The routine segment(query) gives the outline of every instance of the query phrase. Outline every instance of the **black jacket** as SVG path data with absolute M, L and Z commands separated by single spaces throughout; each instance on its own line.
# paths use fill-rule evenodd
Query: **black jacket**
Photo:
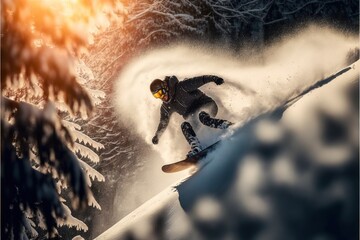
M 201 91 L 198 88 L 207 83 L 214 81 L 218 77 L 209 75 L 206 75 L 183 80 L 185 81 L 180 81 L 174 76 L 165 78 L 166 83 L 167 82 L 169 89 L 169 101 L 162 104 L 160 111 L 160 122 L 157 130 L 156 135 L 160 137 L 167 127 L 172 113 L 176 112 L 181 115 L 186 119 L 189 115 L 197 110 L 204 105 L 212 102 L 215 104 L 214 100 L 206 95 Z

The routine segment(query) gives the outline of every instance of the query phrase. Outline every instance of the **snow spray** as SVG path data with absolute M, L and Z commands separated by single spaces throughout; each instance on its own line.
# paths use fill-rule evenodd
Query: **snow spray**
M 115 92 L 114 103 L 121 121 L 133 131 L 143 137 L 148 144 L 152 144 L 151 140 L 155 133 L 159 122 L 161 101 L 153 97 L 150 91 L 149 86 L 153 79 L 174 75 L 180 80 L 201 75 L 216 75 L 222 77 L 226 82 L 222 85 L 218 86 L 213 83 L 206 84 L 199 89 L 214 99 L 220 108 L 217 117 L 238 123 L 235 127 L 240 125 L 262 113 L 271 110 L 291 97 L 295 96 L 308 86 L 317 81 L 333 73 L 346 65 L 346 57 L 349 51 L 358 46 L 358 39 L 327 27 L 310 26 L 305 29 L 286 36 L 259 52 L 254 49 L 243 49 L 236 55 L 225 51 L 220 47 L 185 44 L 178 44 L 149 51 L 133 60 L 123 69 L 115 83 Z M 159 159 L 167 163 L 179 161 L 184 158 L 189 150 L 189 146 L 182 134 L 180 126 L 184 119 L 175 112 L 171 118 L 169 126 L 161 138 L 158 145 L 154 145 L 154 150 L 159 153 Z M 196 132 L 203 146 L 216 141 L 225 131 L 210 128 L 203 126 Z

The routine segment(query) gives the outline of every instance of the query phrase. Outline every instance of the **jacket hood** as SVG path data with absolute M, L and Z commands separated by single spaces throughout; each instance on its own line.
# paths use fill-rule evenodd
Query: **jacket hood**
M 169 77 L 167 76 L 164 81 L 167 83 L 169 90 L 169 98 L 168 102 L 172 101 L 173 98 L 175 94 L 176 86 L 179 81 L 176 76 L 171 76 Z

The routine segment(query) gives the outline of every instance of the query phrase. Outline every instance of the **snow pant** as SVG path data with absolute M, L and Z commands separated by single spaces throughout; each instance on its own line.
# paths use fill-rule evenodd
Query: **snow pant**
M 228 121 L 222 119 L 218 119 L 214 118 L 216 115 L 218 111 L 218 107 L 214 101 L 212 101 L 202 106 L 196 111 L 192 114 L 190 115 L 197 115 L 199 120 L 202 124 L 213 128 L 226 129 L 228 126 Z M 186 121 L 181 124 L 181 128 L 184 135 L 187 141 L 191 146 L 195 145 L 199 142 L 193 129 L 192 125 L 187 121 Z

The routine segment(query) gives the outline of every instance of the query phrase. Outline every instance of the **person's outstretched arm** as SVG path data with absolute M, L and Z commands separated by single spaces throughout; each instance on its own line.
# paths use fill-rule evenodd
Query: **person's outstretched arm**
M 169 112 L 162 104 L 160 111 L 160 121 L 156 132 L 154 137 L 152 138 L 152 142 L 153 144 L 157 144 L 159 140 L 159 139 L 163 133 L 166 129 L 169 123 L 171 112 Z
M 203 85 L 208 83 L 210 82 L 214 82 L 218 85 L 220 85 L 224 83 L 224 80 L 220 77 L 219 77 L 212 75 L 202 75 L 204 76 L 200 76 L 184 80 L 185 81 L 179 82 L 181 83 L 181 87 L 186 91 L 193 91 L 197 89 Z

